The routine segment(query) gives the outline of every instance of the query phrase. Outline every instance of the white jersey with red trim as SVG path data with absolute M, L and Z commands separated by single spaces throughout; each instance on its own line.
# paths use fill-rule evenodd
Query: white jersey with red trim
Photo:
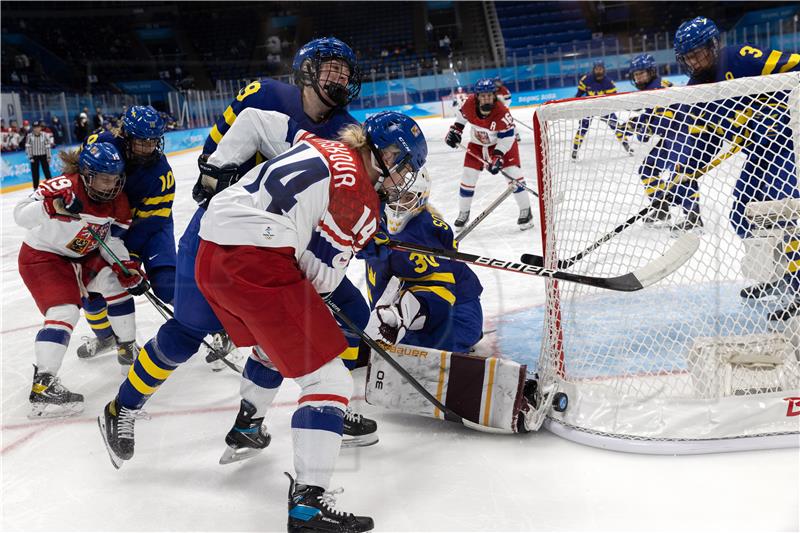
M 71 258 L 81 258 L 98 249 L 105 260 L 110 264 L 114 261 L 88 231 L 87 226 L 92 228 L 121 260 L 129 260 L 129 255 L 121 238 L 130 225 L 132 215 L 126 195 L 122 191 L 113 201 L 100 203 L 90 200 L 85 190 L 84 185 L 78 174 L 67 174 L 44 181 L 39 188 L 17 204 L 14 210 L 14 220 L 18 225 L 27 229 L 24 242 L 32 248 Z M 46 187 L 56 191 L 70 187 L 82 204 L 80 219 L 67 221 L 51 218 L 44 209 L 44 197 L 42 192 Z
M 200 235 L 202 239 L 222 245 L 245 245 L 274 248 L 292 247 L 301 269 L 320 293 L 330 292 L 338 286 L 353 255 L 364 246 L 378 229 L 379 200 L 358 152 L 337 141 L 314 138 L 299 143 L 284 153 L 252 169 L 234 185 L 217 194 L 211 201 L 201 223 Z
M 512 96 L 510 90 L 506 86 L 502 86 L 496 89 L 496 93 L 497 99 L 507 107 L 511 107 L 510 106 L 512 100 Z
M 483 146 L 489 146 L 496 145 L 496 149 L 504 153 L 508 152 L 515 142 L 514 131 L 514 121 L 507 107 L 499 101 L 495 103 L 494 107 L 488 116 L 483 117 L 478 114 L 476 94 L 471 94 L 456 116 L 456 123 L 463 125 L 469 123 L 471 127 L 471 137 L 469 142 Z

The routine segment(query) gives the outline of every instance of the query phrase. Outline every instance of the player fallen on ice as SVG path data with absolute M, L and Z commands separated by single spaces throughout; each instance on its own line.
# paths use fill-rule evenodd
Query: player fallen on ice
M 124 114 L 120 128 L 111 131 L 90 135 L 83 144 L 84 149 L 94 143 L 103 142 L 113 144 L 123 158 L 127 178 L 124 187 L 133 215 L 132 223 L 123 238 L 126 247 L 133 258 L 141 262 L 155 295 L 164 302 L 171 303 L 174 295 L 176 252 L 172 208 L 175 192 L 175 179 L 171 168 L 163 151 L 164 143 L 165 121 L 152 106 L 131 106 Z M 77 353 L 80 358 L 91 358 L 115 349 L 117 345 L 117 340 L 108 318 L 109 308 L 105 299 L 99 294 L 91 293 L 83 301 L 84 314 L 95 336 L 91 338 L 85 338 Z
M 471 138 L 465 154 L 463 175 L 459 191 L 459 214 L 454 223 L 454 227 L 463 227 L 469 219 L 471 206 L 480 172 L 485 169 L 496 175 L 502 171 L 517 185 L 513 195 L 519 209 L 517 223 L 521 231 L 533 227 L 533 219 L 530 201 L 520 166 L 519 145 L 515 137 L 513 118 L 505 105 L 497 99 L 495 80 L 487 78 L 479 80 L 476 84 L 473 91 L 457 114 L 455 123 L 450 127 L 445 139 L 446 144 L 453 148 L 460 146 L 465 125 L 469 123 L 471 127 Z
M 743 239 L 753 238 L 753 223 L 745 214 L 748 203 L 792 199 L 800 197 L 797 185 L 797 172 L 790 120 L 790 103 L 786 94 L 775 94 L 762 104 L 748 100 L 725 99 L 703 108 L 705 115 L 712 118 L 705 123 L 699 122 L 694 125 L 696 131 L 713 131 L 722 140 L 738 146 L 747 157 L 733 191 L 733 205 L 728 218 L 737 235 Z M 676 32 L 674 44 L 676 59 L 690 75 L 688 86 L 776 73 L 800 71 L 800 55 L 773 50 L 764 50 L 751 45 L 736 45 L 720 46 L 719 31 L 714 22 L 705 17 L 697 17 L 682 23 Z M 741 298 L 759 299 L 785 291 L 791 301 L 784 307 L 769 314 L 768 320 L 785 320 L 797 315 L 800 309 L 800 240 L 791 231 L 783 236 L 782 252 L 785 256 L 786 272 L 779 280 L 761 283 L 742 289 Z M 716 156 L 722 143 L 720 141 L 711 153 Z
M 384 111 L 367 119 L 363 126 L 347 125 L 336 142 L 312 137 L 297 144 L 277 158 L 253 168 L 234 185 L 217 194 L 202 220 L 196 270 L 198 286 L 237 346 L 259 346 L 256 355 L 264 360 L 257 370 L 275 386 L 270 390 L 261 389 L 262 405 L 269 406 L 284 376 L 293 379 L 302 388 L 292 423 L 296 477 L 290 485 L 289 531 L 366 531 L 373 528 L 372 518 L 335 511 L 328 489 L 340 448 L 345 412 L 353 390 L 353 379 L 339 355 L 348 345 L 323 298 L 338 287 L 354 254 L 368 243 L 379 226 L 380 195 L 392 202 L 412 187 L 427 157 L 427 143 L 418 125 L 408 116 Z
M 592 72 L 581 77 L 578 86 L 575 98 L 587 96 L 616 94 L 617 89 L 613 81 L 607 77 L 604 61 L 598 60 L 593 63 Z M 632 156 L 634 152 L 625 138 L 624 129 L 620 128 L 616 114 L 613 113 L 599 117 L 614 133 L 617 139 L 628 154 Z M 571 155 L 572 160 L 577 160 L 579 150 L 591 125 L 592 117 L 581 119 L 579 128 L 574 137 Z
M 37 332 L 34 343 L 35 360 L 33 384 L 30 395 L 31 417 L 53 417 L 74 415 L 83 411 L 84 396 L 67 390 L 57 376 L 79 315 L 82 294 L 91 291 L 101 294 L 109 301 L 109 318 L 119 339 L 118 360 L 125 370 L 132 362 L 136 331 L 132 294 L 142 294 L 149 286 L 138 262 L 132 261 L 120 237 L 130 224 L 131 212 L 123 188 L 125 180 L 124 163 L 112 144 L 98 143 L 80 152 L 64 157 L 64 175 L 42 182 L 38 189 L 14 208 L 14 221 L 27 230 L 18 258 L 20 275 L 45 319 L 42 328 Z M 127 276 L 88 230 L 87 226 L 92 228 L 131 272 Z
M 389 239 L 443 249 L 457 249 L 457 245 L 451 228 L 428 203 L 431 183 L 427 170 L 423 169 L 412 186 L 397 199 L 386 203 L 381 223 L 381 230 L 357 256 L 365 260 L 368 298 L 372 307 L 372 312 L 365 332 L 391 350 L 401 342 L 404 347 L 393 354 L 402 365 L 406 358 L 401 357 L 405 349 L 425 354 L 429 348 L 435 356 L 415 360 L 416 367 L 407 369 L 420 378 L 427 370 L 431 382 L 447 381 L 449 400 L 468 399 L 463 406 L 481 406 L 481 397 L 486 393 L 481 380 L 473 379 L 476 374 L 484 375 L 484 366 L 497 376 L 495 389 L 498 393 L 488 419 L 496 427 L 512 432 L 525 432 L 532 428 L 537 402 L 536 380 L 527 378 L 525 367 L 512 361 L 469 355 L 483 336 L 483 316 L 480 298 L 483 289 L 477 277 L 466 264 L 416 253 L 394 250 L 384 246 Z M 384 406 L 401 410 L 408 405 L 407 398 L 419 398 L 419 393 L 402 380 L 387 384 L 379 392 L 391 398 Z M 420 409 L 410 409 L 414 413 L 435 416 L 431 406 L 423 401 Z M 466 407 L 462 415 L 478 423 L 486 421 Z M 444 376 L 440 360 L 441 356 L 448 358 Z M 473 372 L 461 373 L 463 365 L 469 366 Z M 383 362 L 373 354 L 370 364 Z M 507 393 L 507 403 L 499 398 Z M 368 381 L 368 394 L 374 390 Z

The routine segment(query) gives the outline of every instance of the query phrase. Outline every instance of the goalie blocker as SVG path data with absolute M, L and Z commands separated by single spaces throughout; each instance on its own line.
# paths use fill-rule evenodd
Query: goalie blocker
M 536 404 L 538 400 L 536 380 L 527 378 L 526 366 L 507 359 L 496 357 L 487 357 L 399 344 L 386 347 L 391 356 L 411 374 L 429 391 L 448 408 L 468 420 L 481 425 L 496 428 L 509 433 L 523 433 L 537 430 L 541 423 Z M 431 404 L 390 366 L 381 356 L 370 357 L 366 385 L 366 401 L 370 404 L 401 412 L 446 420 L 442 411 Z M 561 405 L 566 408 L 566 397 Z

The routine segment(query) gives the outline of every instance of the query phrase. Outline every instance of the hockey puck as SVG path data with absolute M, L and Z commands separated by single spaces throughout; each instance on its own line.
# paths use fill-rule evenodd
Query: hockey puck
M 555 411 L 559 412 L 563 412 L 567 409 L 568 405 L 568 397 L 564 392 L 559 392 L 554 395 L 552 404 Z

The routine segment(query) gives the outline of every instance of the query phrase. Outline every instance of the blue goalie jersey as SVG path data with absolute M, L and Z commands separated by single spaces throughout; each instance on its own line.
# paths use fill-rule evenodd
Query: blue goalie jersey
M 390 279 L 396 276 L 401 282 L 402 290 L 412 291 L 426 309 L 428 317 L 422 330 L 408 332 L 402 343 L 453 351 L 466 351 L 481 339 L 482 331 L 482 313 L 479 298 L 483 289 L 477 277 L 467 265 L 423 254 L 391 250 L 385 260 L 368 261 L 367 268 L 368 300 L 373 308 L 383 293 Z M 415 216 L 399 234 L 391 235 L 393 239 L 444 249 L 456 249 L 456 244 L 452 231 L 448 224 L 426 210 Z M 382 231 L 386 233 L 385 221 L 382 225 Z

